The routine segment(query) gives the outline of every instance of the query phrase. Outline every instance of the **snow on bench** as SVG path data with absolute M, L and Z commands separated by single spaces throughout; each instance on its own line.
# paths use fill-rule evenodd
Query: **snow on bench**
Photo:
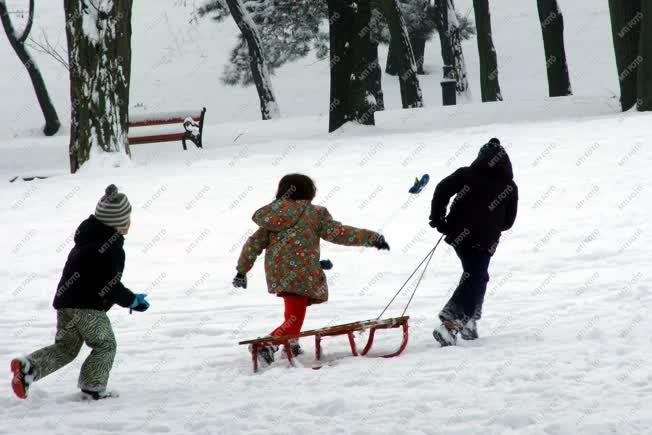
M 140 114 L 130 116 L 129 123 L 130 130 L 128 139 L 130 145 L 161 142 L 174 141 L 180 140 L 184 150 L 187 150 L 186 141 L 188 140 L 194 143 L 197 148 L 203 148 L 202 139 L 203 126 L 206 108 L 200 110 L 190 110 L 167 112 L 161 112 L 154 114 Z M 175 125 L 175 127 L 157 127 L 160 126 Z M 178 131 L 180 126 L 183 131 Z M 150 128 L 156 126 L 156 128 Z

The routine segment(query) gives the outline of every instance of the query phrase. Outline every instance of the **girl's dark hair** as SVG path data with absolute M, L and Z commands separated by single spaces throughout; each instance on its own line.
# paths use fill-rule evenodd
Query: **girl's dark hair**
M 309 201 L 313 200 L 316 194 L 316 186 L 311 178 L 302 174 L 295 173 L 285 175 L 279 182 L 276 199 L 309 200 Z

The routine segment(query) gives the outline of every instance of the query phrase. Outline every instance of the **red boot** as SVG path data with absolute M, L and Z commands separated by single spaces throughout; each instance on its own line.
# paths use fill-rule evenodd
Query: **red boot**
M 11 361 L 10 368 L 13 373 L 12 388 L 17 397 L 21 399 L 25 399 L 27 398 L 30 385 L 33 380 L 33 376 L 30 372 L 31 365 L 27 359 L 23 358 L 16 358 Z

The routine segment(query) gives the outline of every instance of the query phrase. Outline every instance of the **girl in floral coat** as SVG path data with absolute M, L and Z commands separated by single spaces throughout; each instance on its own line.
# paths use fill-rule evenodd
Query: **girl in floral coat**
M 364 246 L 389 250 L 389 246 L 381 235 L 373 231 L 346 226 L 334 220 L 326 208 L 311 204 L 317 191 L 314 182 L 308 176 L 300 174 L 290 174 L 283 177 L 279 183 L 276 200 L 255 212 L 252 219 L 260 228 L 248 239 L 243 248 L 236 268 L 237 274 L 233 282 L 234 287 L 247 288 L 246 273 L 252 268 L 257 257 L 265 250 L 265 269 L 268 291 L 284 299 L 285 307 L 285 321 L 269 335 L 277 337 L 298 334 L 301 330 L 308 305 L 322 303 L 328 301 L 328 288 L 325 275 L 320 264 L 320 239 L 345 246 Z M 259 349 L 259 357 L 268 364 L 273 363 L 276 346 L 268 345 Z M 291 347 L 295 356 L 302 352 L 296 341 Z

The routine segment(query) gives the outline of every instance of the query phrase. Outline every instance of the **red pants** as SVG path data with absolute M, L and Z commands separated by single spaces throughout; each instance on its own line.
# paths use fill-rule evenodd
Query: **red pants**
M 309 298 L 307 296 L 293 295 L 285 295 L 283 296 L 285 308 L 285 320 L 282 325 L 275 329 L 270 335 L 276 337 L 288 335 L 292 335 L 300 333 L 304 321 Z

